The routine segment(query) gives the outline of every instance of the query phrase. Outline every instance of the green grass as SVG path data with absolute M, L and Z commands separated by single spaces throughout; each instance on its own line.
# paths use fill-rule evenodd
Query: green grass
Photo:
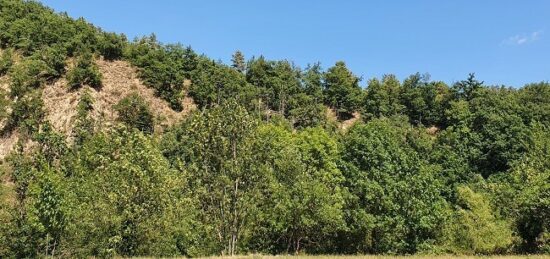
M 459 256 L 453 255 L 424 255 L 402 256 L 378 255 L 299 255 L 295 256 L 291 255 L 275 255 L 277 256 L 269 255 L 239 255 L 237 256 L 221 256 L 203 257 L 206 259 L 276 259 L 424 259 L 443 259 L 460 258 L 462 259 L 475 258 L 492 259 L 490 258 L 501 259 L 520 259 L 524 258 L 535 259 L 550 259 L 550 255 L 518 255 L 496 256 L 467 256 L 463 255 Z M 143 258 L 149 258 L 147 257 L 140 257 Z

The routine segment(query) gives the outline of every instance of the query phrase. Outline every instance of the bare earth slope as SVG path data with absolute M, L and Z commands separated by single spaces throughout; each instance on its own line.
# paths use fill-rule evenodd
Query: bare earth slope
M 42 96 L 47 119 L 57 131 L 65 135 L 69 138 L 72 134 L 72 129 L 76 118 L 77 106 L 84 89 L 89 89 L 94 99 L 92 115 L 101 128 L 112 126 L 118 116 L 113 106 L 129 94 L 136 92 L 148 103 L 155 118 L 155 130 L 161 131 L 166 127 L 179 121 L 192 110 L 196 108 L 191 98 L 186 97 L 183 101 L 183 110 L 179 112 L 171 109 L 168 103 L 156 96 L 154 90 L 144 85 L 138 77 L 137 70 L 126 61 L 108 61 L 101 59 L 96 61 L 102 75 L 103 86 L 98 90 L 85 86 L 78 90 L 68 90 L 67 82 L 64 77 L 50 84 L 44 86 Z M 4 158 L 13 148 L 18 139 L 18 133 L 15 131 L 7 135 L 0 137 L 0 160 Z M 8 90 L 7 77 L 0 77 L 0 87 Z
M 57 131 L 70 135 L 75 118 L 77 105 L 81 95 L 85 88 L 89 89 L 91 94 L 94 99 L 92 115 L 101 126 L 111 126 L 118 116 L 113 107 L 123 98 L 132 93 L 136 92 L 148 103 L 157 122 L 157 128 L 161 129 L 165 126 L 169 126 L 179 121 L 195 107 L 191 99 L 186 97 L 184 100 L 184 109 L 180 112 L 172 110 L 167 102 L 157 97 L 154 90 L 143 85 L 138 77 L 136 69 L 124 61 L 108 61 L 100 59 L 96 61 L 102 75 L 102 87 L 98 90 L 93 89 L 86 86 L 76 91 L 72 91 L 68 89 L 66 80 L 62 78 L 55 83 L 44 88 L 43 97 L 48 119 Z

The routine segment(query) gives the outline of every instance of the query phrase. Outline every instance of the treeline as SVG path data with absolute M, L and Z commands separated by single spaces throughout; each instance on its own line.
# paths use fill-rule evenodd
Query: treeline
M 2 92 L 0 115 L 4 134 L 17 130 L 21 137 L 14 151 L 2 162 L 3 183 L 0 187 L 0 257 L 31 257 L 44 256 L 81 257 L 202 255 L 258 253 L 399 254 L 430 253 L 477 254 L 550 253 L 550 84 L 543 82 L 515 88 L 487 86 L 472 75 L 450 86 L 417 73 L 400 82 L 393 74 L 369 80 L 364 84 L 341 61 L 325 70 L 317 63 L 302 70 L 288 61 L 271 61 L 262 57 L 247 59 L 237 51 L 229 65 L 213 61 L 188 47 L 158 43 L 154 35 L 129 42 L 123 35 L 105 32 L 80 19 L 74 20 L 34 2 L 8 0 L 0 2 L 0 72 L 9 79 L 9 89 Z M 119 125 L 102 129 L 91 114 L 95 101 L 86 89 L 80 97 L 72 135 L 69 139 L 54 130 L 45 119 L 41 94 L 44 84 L 66 76 L 69 90 L 76 90 L 85 84 L 101 92 L 101 75 L 93 61 L 98 58 L 127 60 L 139 69 L 141 79 L 176 110 L 182 109 L 182 99 L 187 93 L 200 107 L 180 123 L 155 133 L 155 119 L 145 101 L 136 93 L 123 98 L 114 108 L 119 115 Z M 360 119 L 349 130 L 340 130 L 338 123 L 361 114 Z M 327 107 L 336 113 L 335 119 L 327 115 Z

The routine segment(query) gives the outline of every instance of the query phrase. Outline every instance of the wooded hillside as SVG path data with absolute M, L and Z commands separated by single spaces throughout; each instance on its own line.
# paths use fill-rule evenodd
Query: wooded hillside
M 27 257 L 200 256 L 258 253 L 267 254 L 499 254 L 550 253 L 550 83 L 541 81 L 518 88 L 487 85 L 473 74 L 449 85 L 418 73 L 400 81 L 392 74 L 366 80 L 358 77 L 342 61 L 323 69 L 319 63 L 301 69 L 288 60 L 269 60 L 262 56 L 247 58 L 237 50 L 230 65 L 215 61 L 181 44 L 164 44 L 151 35 L 129 41 L 123 34 L 106 32 L 81 19 L 73 19 L 33 1 L 1 0 L 0 5 L 0 169 L 0 258 Z

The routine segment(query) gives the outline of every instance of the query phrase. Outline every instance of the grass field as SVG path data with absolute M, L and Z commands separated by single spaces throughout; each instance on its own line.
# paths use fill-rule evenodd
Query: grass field
M 382 256 L 374 255 L 358 255 L 354 256 L 348 255 L 324 255 L 316 256 L 300 255 L 296 256 L 286 255 L 280 255 L 276 256 L 268 255 L 248 255 L 246 256 L 228 256 L 206 257 L 203 258 L 207 259 L 226 259 L 224 258 L 233 259 L 425 259 L 446 259 L 457 258 L 464 259 L 475 258 L 492 259 L 490 258 L 499 259 L 521 259 L 525 258 L 534 259 L 550 259 L 550 255 L 523 255 L 501 256 L 466 256 L 444 255 L 435 256 L 431 255 L 398 256 L 392 256 L 386 255 Z

